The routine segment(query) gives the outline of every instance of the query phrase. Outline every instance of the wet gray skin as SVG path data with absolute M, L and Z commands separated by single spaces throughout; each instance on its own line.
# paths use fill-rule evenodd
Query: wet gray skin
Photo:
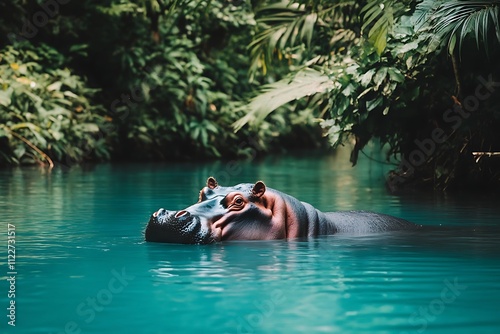
M 228 187 L 219 187 L 214 178 L 208 178 L 206 187 L 201 190 L 198 203 L 179 211 L 168 211 L 164 209 L 160 209 L 151 216 L 145 232 L 145 241 L 171 243 L 194 244 L 206 244 L 228 240 L 258 240 L 282 238 L 311 237 L 339 233 L 348 233 L 361 234 L 385 231 L 416 229 L 421 227 L 397 217 L 366 211 L 328 212 L 324 213 L 316 209 L 311 205 L 286 194 L 270 188 L 264 190 L 269 197 L 279 198 L 283 200 L 285 209 L 289 214 L 288 219 L 295 220 L 298 229 L 293 233 L 283 233 L 278 236 L 272 234 L 269 214 L 264 212 L 269 210 L 255 196 L 255 184 L 246 183 Z M 245 198 L 245 207 L 237 212 L 229 208 L 231 199 L 236 194 Z M 275 205 L 272 210 L 277 210 Z
M 174 211 L 168 211 L 164 209 L 160 209 L 151 216 L 145 231 L 145 237 L 146 241 L 155 242 L 171 243 L 194 244 L 207 244 L 219 241 L 221 237 L 213 233 L 207 220 L 203 217 L 191 214 L 184 210 L 176 212 Z

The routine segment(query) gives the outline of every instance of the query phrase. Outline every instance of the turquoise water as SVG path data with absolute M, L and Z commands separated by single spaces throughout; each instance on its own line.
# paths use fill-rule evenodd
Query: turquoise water
M 496 333 L 500 328 L 500 212 L 496 196 L 473 194 L 439 195 L 417 193 L 398 197 L 388 194 L 383 185 L 385 167 L 363 157 L 358 167 L 350 168 L 345 153 L 337 156 L 317 156 L 271 157 L 263 160 L 237 163 L 147 164 L 101 165 L 48 172 L 38 168 L 0 170 L 1 272 L 0 296 L 1 313 L 0 333 Z M 144 243 L 142 233 L 150 214 L 160 208 L 181 209 L 195 202 L 208 175 L 215 175 L 223 185 L 264 180 L 268 186 L 284 191 L 325 211 L 363 209 L 391 214 L 422 224 L 439 227 L 425 232 L 392 232 L 365 236 L 333 235 L 306 241 L 274 241 L 232 242 L 202 246 Z M 9 224 L 15 225 L 15 298 L 8 298 L 7 233 Z M 15 301 L 15 327 L 8 325 L 9 303 Z

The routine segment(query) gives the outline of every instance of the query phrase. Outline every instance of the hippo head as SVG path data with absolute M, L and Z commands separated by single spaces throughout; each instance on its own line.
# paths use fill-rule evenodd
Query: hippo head
M 168 211 L 164 209 L 160 209 L 151 216 L 145 232 L 145 241 L 173 243 L 196 244 L 205 244 L 229 240 L 270 239 L 269 233 L 272 215 L 271 210 L 265 208 L 265 203 L 262 202 L 266 187 L 262 181 L 252 184 L 241 184 L 231 187 L 220 187 L 214 177 L 209 177 L 206 186 L 200 191 L 199 202 L 180 211 Z

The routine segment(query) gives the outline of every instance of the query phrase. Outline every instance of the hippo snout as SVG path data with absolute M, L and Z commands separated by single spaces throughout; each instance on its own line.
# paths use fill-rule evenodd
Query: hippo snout
M 162 208 L 152 214 L 145 231 L 145 241 L 175 243 L 198 244 L 206 244 L 215 242 L 220 240 L 220 234 L 212 235 L 212 231 L 206 219 L 190 212 L 186 210 L 174 211 L 169 211 Z

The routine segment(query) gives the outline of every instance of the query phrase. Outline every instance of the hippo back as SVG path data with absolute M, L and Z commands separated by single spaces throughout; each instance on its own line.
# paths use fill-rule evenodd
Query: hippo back
M 324 214 L 328 221 L 335 226 L 336 233 L 346 233 L 361 234 L 377 232 L 401 230 L 414 230 L 420 228 L 420 226 L 399 218 L 393 216 L 366 211 L 342 211 L 338 212 L 328 212 Z

